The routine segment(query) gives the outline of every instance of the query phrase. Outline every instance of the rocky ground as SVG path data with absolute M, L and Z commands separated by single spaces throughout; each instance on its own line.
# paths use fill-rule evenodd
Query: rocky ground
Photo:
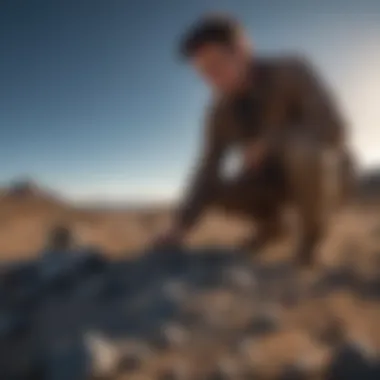
M 0 283 L 0 379 L 82 380 L 86 379 L 145 380 L 288 379 L 318 379 L 335 380 L 380 378 L 380 211 L 377 203 L 356 205 L 332 226 L 331 236 L 321 249 L 317 265 L 311 270 L 301 270 L 293 266 L 291 250 L 281 254 L 281 248 L 290 246 L 282 243 L 278 252 L 274 249 L 259 254 L 240 252 L 222 240 L 234 229 L 230 223 L 226 228 L 220 221 L 206 221 L 187 251 L 142 251 L 143 244 L 130 246 L 127 254 L 113 254 L 94 238 L 106 237 L 111 244 L 115 239 L 115 228 L 130 232 L 124 241 L 136 240 L 157 221 L 157 214 L 142 213 L 129 216 L 93 213 L 66 209 L 62 205 L 17 201 L 11 206 L 8 198 L 7 207 L 2 207 L 0 234 L 4 243 L 9 222 L 7 212 L 15 218 L 15 204 L 20 216 L 11 223 L 13 233 L 6 243 L 16 253 L 2 256 Z M 36 226 L 40 220 L 52 222 L 65 209 L 65 221 L 71 221 L 70 230 L 54 229 L 53 238 L 43 241 L 42 233 L 39 241 L 29 240 L 31 255 L 24 255 L 32 230 L 24 229 L 27 219 Z M 78 246 L 70 242 L 71 230 L 78 228 L 77 219 L 94 227 L 93 239 L 83 239 Z M 17 256 L 17 237 L 23 238 L 23 251 Z M 85 248 L 90 242 L 96 249 Z
M 136 260 L 110 261 L 97 252 L 89 250 L 72 251 L 61 248 L 44 251 L 39 260 L 3 268 L 1 291 L 0 337 L 0 379 L 11 379 L 179 379 L 378 379 L 380 375 L 379 350 L 380 346 L 379 307 L 380 287 L 379 266 L 368 276 L 360 275 L 355 267 L 350 265 L 320 269 L 309 272 L 296 269 L 290 261 L 263 262 L 252 260 L 243 253 L 209 249 L 185 252 L 148 252 Z

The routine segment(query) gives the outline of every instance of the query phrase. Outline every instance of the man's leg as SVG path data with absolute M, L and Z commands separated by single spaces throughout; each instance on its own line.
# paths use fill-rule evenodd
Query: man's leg
M 259 249 L 271 242 L 283 236 L 285 230 L 282 217 L 282 205 L 283 207 L 282 192 L 279 187 L 267 182 L 265 176 L 256 176 L 248 174 L 243 174 L 234 180 L 222 182 L 218 185 L 219 190 L 212 203 L 212 207 L 220 211 L 233 215 L 248 219 L 255 223 L 255 234 L 253 234 L 242 244 L 242 248 L 247 249 Z
M 331 212 L 338 207 L 341 201 L 343 181 L 342 172 L 342 157 L 340 152 L 336 149 L 325 147 L 310 139 L 306 138 L 302 140 L 289 140 L 285 149 L 285 155 L 284 160 L 288 181 L 289 190 L 293 201 L 299 216 L 301 235 L 296 253 L 298 262 L 303 265 L 312 265 L 314 258 L 315 250 L 323 237 L 328 226 Z

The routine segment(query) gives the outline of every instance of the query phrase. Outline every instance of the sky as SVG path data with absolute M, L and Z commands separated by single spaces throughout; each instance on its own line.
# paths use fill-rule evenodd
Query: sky
M 179 196 L 198 151 L 202 128 L 202 120 L 209 93 L 191 69 L 178 60 L 175 53 L 178 38 L 187 26 L 204 12 L 214 10 L 230 12 L 243 22 L 254 42 L 257 53 L 274 54 L 301 52 L 313 61 L 334 93 L 351 129 L 352 144 L 362 166 L 380 165 L 380 1 L 376 0 L 270 0 L 0 0 L 0 181 L 5 183 L 15 178 L 28 176 L 59 191 L 72 200 L 164 200 Z

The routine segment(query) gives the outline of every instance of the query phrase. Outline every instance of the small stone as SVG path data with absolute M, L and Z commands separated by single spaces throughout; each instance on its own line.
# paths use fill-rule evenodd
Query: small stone
M 46 245 L 48 250 L 68 250 L 72 248 L 73 242 L 73 238 L 72 233 L 69 227 L 62 225 L 58 225 L 51 230 L 47 239 L 47 243 Z
M 189 337 L 188 331 L 181 325 L 173 322 L 166 325 L 160 328 L 157 335 L 153 340 L 154 342 L 153 344 L 156 348 L 161 349 L 177 348 L 183 346 L 186 342 Z
M 184 283 L 180 281 L 171 281 L 163 285 L 163 294 L 167 297 L 172 301 L 177 302 L 179 302 L 187 298 L 189 292 Z
M 164 328 L 164 333 L 170 345 L 173 346 L 177 347 L 183 345 L 186 341 L 188 337 L 188 334 L 185 328 L 178 324 L 172 323 L 165 327 Z
M 241 291 L 251 291 L 256 287 L 257 281 L 252 271 L 247 268 L 241 267 L 232 267 L 227 270 L 225 274 L 225 280 L 227 284 Z
M 276 308 L 267 308 L 261 311 L 260 311 L 258 315 L 254 316 L 247 328 L 245 332 L 250 335 L 257 337 L 257 336 L 261 336 L 272 333 L 278 331 L 280 324 L 281 315 L 281 311 Z
M 91 363 L 91 372 L 94 376 L 103 377 L 112 376 L 118 369 L 120 363 L 122 359 L 122 354 L 116 345 L 110 340 L 101 334 L 95 332 L 91 332 L 86 334 L 84 338 L 85 346 L 89 352 Z

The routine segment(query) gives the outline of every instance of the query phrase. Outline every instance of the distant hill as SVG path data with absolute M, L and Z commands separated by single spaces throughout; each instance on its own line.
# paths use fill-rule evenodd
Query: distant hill
M 37 182 L 30 180 L 17 180 L 4 187 L 0 190 L 0 204 L 1 208 L 0 212 L 0 216 L 4 217 L 12 215 L 17 215 L 21 212 L 22 214 L 32 212 L 47 212 L 64 209 L 67 206 L 62 197 L 56 192 L 38 184 Z

